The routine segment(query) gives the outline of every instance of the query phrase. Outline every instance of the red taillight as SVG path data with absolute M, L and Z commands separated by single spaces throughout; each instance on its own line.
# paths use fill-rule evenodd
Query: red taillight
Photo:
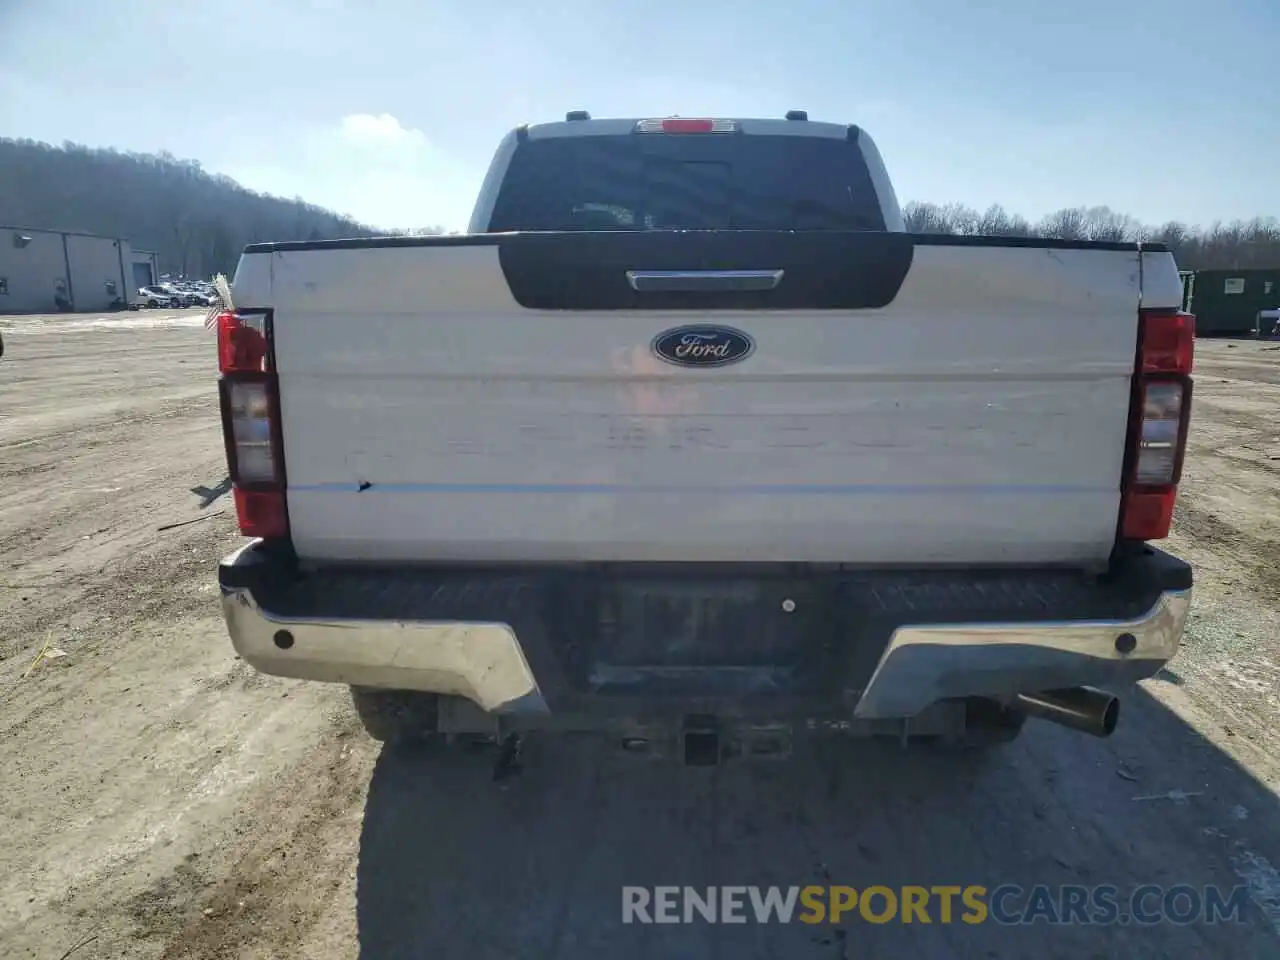
M 233 493 L 235 505 L 241 533 L 245 536 L 267 538 L 282 538 L 288 536 L 288 520 L 283 492 L 252 491 L 236 488 Z
M 1135 367 L 1129 439 L 1122 489 L 1120 537 L 1132 540 L 1160 540 L 1169 534 L 1186 445 L 1192 385 L 1191 376 L 1194 345 L 1194 316 L 1178 312 L 1151 312 L 1140 315 L 1138 352 Z
M 233 312 L 222 312 L 216 319 L 218 344 L 219 369 L 223 374 L 236 373 L 264 372 L 267 368 L 268 350 L 265 324 L 267 319 L 261 314 L 240 314 Z
M 662 121 L 662 128 L 664 133 L 708 133 L 714 131 L 714 122 L 709 119 L 675 118 L 667 118 Z
M 1174 312 L 1149 314 L 1143 318 L 1142 339 L 1140 349 L 1141 367 L 1142 373 L 1167 373 L 1189 375 L 1192 370 L 1194 350 L 1194 316 L 1187 313 Z
M 1170 532 L 1176 495 L 1176 486 L 1162 491 L 1152 492 L 1130 491 L 1124 495 L 1123 516 L 1121 535 L 1124 539 L 1137 540 L 1156 540 L 1166 538 Z
M 288 536 L 288 524 L 277 377 L 271 361 L 269 321 L 265 313 L 221 313 L 217 319 L 219 366 L 223 375 L 219 382 L 224 437 L 229 475 L 234 487 L 234 500 L 241 532 L 248 537 L 279 538 Z
M 636 123 L 635 132 L 642 133 L 691 134 L 698 133 L 735 133 L 738 129 L 738 121 L 722 119 L 669 117 L 670 118 L 640 120 Z

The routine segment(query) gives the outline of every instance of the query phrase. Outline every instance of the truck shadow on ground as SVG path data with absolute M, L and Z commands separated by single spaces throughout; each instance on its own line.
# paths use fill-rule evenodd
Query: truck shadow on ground
M 496 784 L 487 756 L 385 749 L 377 763 L 367 801 L 357 879 L 357 921 L 362 960 L 433 956 L 502 957 L 1084 957 L 1223 958 L 1276 957 L 1280 944 L 1280 879 L 1270 865 L 1280 862 L 1280 809 L 1273 793 L 1143 690 L 1128 694 L 1119 731 L 1105 742 L 1034 722 L 1020 741 L 982 760 L 862 741 L 808 743 L 789 760 L 698 769 L 624 756 L 595 740 L 528 740 L 522 775 Z M 833 924 L 623 924 L 623 886 L 797 885 L 904 886 L 1115 885 L 1122 900 L 1141 884 L 1251 888 L 1239 922 L 1205 923 L 1018 925 L 961 922 L 959 904 L 949 924 L 931 900 L 931 923 L 869 922 L 855 911 Z M 1016 913 L 1027 901 L 1016 896 L 1006 902 Z

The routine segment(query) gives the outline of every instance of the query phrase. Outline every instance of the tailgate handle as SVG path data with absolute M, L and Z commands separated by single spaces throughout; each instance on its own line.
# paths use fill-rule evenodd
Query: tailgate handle
M 764 291 L 776 288 L 783 278 L 784 269 L 770 270 L 705 270 L 647 271 L 627 270 L 626 275 L 630 286 L 638 292 L 715 292 Z

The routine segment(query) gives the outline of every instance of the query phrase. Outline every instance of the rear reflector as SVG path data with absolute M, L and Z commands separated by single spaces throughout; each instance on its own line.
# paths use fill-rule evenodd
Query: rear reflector
M 1194 317 L 1187 313 L 1152 313 L 1141 314 L 1125 475 L 1122 482 L 1120 537 L 1131 540 L 1155 540 L 1169 536 L 1187 439 L 1192 383 L 1189 374 L 1192 368 L 1194 344 Z
M 245 536 L 269 539 L 282 538 L 288 536 L 288 523 L 284 491 L 258 491 L 236 488 L 233 492 L 240 532 Z
M 638 121 L 634 132 L 643 133 L 691 134 L 696 133 L 734 133 L 738 131 L 738 123 L 733 120 L 702 118 L 674 118 L 651 119 Z

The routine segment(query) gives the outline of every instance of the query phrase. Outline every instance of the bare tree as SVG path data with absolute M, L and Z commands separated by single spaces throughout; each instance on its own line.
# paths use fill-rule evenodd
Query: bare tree
M 1049 238 L 1072 239 L 1084 239 L 1085 217 L 1083 208 L 1065 208 L 1046 216 L 1040 221 L 1035 230 L 1036 235 Z
M 959 235 L 974 235 L 978 234 L 979 215 L 975 210 L 961 203 L 953 202 L 942 206 L 943 214 L 952 227 L 952 232 Z
M 198 163 L 161 155 L 126 153 L 68 143 L 59 148 L 38 142 L 0 139 L 0 223 L 41 228 L 86 232 L 128 238 L 136 248 L 158 252 L 162 272 L 206 275 L 231 272 L 244 245 L 263 240 L 318 239 L 372 235 L 373 231 L 363 224 L 298 199 L 290 201 L 249 191 L 227 177 L 207 174 Z
M 924 202 L 911 202 L 906 204 L 903 210 L 904 222 L 908 232 L 923 234 L 951 234 L 955 232 L 941 207 L 935 204 Z

